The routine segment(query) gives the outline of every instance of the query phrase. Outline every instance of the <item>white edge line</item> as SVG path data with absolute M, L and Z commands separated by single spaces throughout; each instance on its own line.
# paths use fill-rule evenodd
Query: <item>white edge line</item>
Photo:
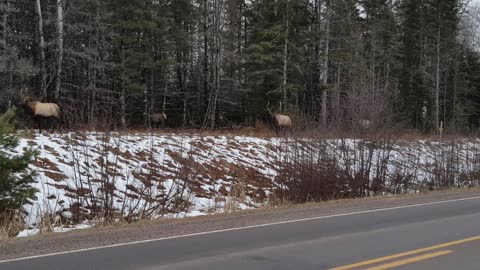
M 269 223 L 232 228 L 208 231 L 188 234 L 165 237 L 130 242 L 114 244 L 103 246 L 93 247 L 52 253 L 18 258 L 4 260 L 0 260 L 0 264 L 19 261 L 35 259 L 39 258 L 83 252 L 110 248 L 127 246 L 160 241 L 198 236 L 226 232 L 250 229 L 255 228 L 287 224 L 309 221 L 324 219 L 347 216 L 371 213 L 388 211 L 409 208 L 456 202 L 480 199 L 480 196 L 465 198 L 441 201 L 401 206 L 360 211 L 323 216 L 291 220 Z

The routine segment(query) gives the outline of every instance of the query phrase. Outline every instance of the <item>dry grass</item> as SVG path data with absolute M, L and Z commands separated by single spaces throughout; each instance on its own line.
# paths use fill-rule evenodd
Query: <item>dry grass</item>
M 0 214 L 0 239 L 5 239 L 9 238 L 14 237 L 21 231 L 25 228 L 25 221 L 20 211 L 16 210 L 8 210 L 1 213 Z
M 105 194 L 113 194 L 114 188 L 111 182 L 118 176 L 122 176 L 118 172 L 121 167 L 118 163 L 107 162 L 105 158 L 109 153 L 117 157 L 119 163 L 134 159 L 145 162 L 144 168 L 149 173 L 135 173 L 131 176 L 143 183 L 145 187 L 158 186 L 160 190 L 165 179 L 157 171 L 165 171 L 174 174 L 174 178 L 184 182 L 181 188 L 187 188 L 199 198 L 212 198 L 217 203 L 222 203 L 224 213 L 233 213 L 237 211 L 240 203 L 246 204 L 248 198 L 258 206 L 262 204 L 271 207 L 291 207 L 299 203 L 310 206 L 320 201 L 344 198 L 359 197 L 358 195 L 343 195 L 336 184 L 350 181 L 349 185 L 362 177 L 347 178 L 348 174 L 332 165 L 318 169 L 318 163 L 311 163 L 309 168 L 301 163 L 309 163 L 308 157 L 297 156 L 298 160 L 293 160 L 286 164 L 278 161 L 274 164 L 260 165 L 256 168 L 250 168 L 220 160 L 204 163 L 197 162 L 194 157 L 209 158 L 206 154 L 200 152 L 207 152 L 216 141 L 211 137 L 228 136 L 246 136 L 264 138 L 279 137 L 263 124 L 259 123 L 255 128 L 243 128 L 224 130 L 200 130 L 188 129 L 152 130 L 140 129 L 119 131 L 105 136 L 119 137 L 124 144 L 131 140 L 128 136 L 134 133 L 140 133 L 146 136 L 170 136 L 178 144 L 182 137 L 190 135 L 200 137 L 191 144 L 194 149 L 183 149 L 179 152 L 166 151 L 178 166 L 158 160 L 152 160 L 152 155 L 149 151 L 131 152 L 122 152 L 118 146 L 103 145 L 88 151 L 96 151 L 101 155 L 96 162 L 104 167 L 100 179 L 88 179 L 92 183 L 102 183 Z M 125 214 L 122 209 L 105 209 L 102 201 L 107 198 L 97 198 L 92 189 L 80 187 L 72 188 L 59 184 L 54 186 L 66 190 L 72 202 L 76 203 L 91 197 L 101 202 L 87 211 L 82 205 L 71 205 L 70 209 L 78 221 L 82 221 L 86 218 L 102 220 L 108 223 L 120 216 L 120 222 L 137 222 L 142 219 L 149 219 L 153 212 L 164 214 L 186 211 L 190 207 L 189 194 L 174 195 L 165 190 L 165 198 L 148 198 L 144 191 L 127 184 L 127 191 L 118 191 L 121 196 L 113 199 L 123 200 L 127 203 L 145 200 L 145 205 L 136 206 L 135 211 L 146 207 L 141 214 Z M 410 132 L 384 131 L 376 133 L 353 133 L 349 131 L 312 129 L 300 131 L 293 131 L 288 134 L 290 143 L 298 143 L 298 152 L 307 153 L 312 150 L 308 144 L 302 143 L 303 138 L 327 139 L 358 138 L 378 140 L 431 141 L 440 139 L 437 135 Z M 269 166 L 279 170 L 280 176 L 275 180 L 281 183 L 282 179 L 295 178 L 299 194 L 286 195 L 281 192 L 294 191 L 291 186 L 284 190 L 278 190 L 268 197 L 266 192 L 274 190 L 271 179 L 260 174 L 257 169 L 261 166 Z M 59 171 L 58 167 L 47 160 L 41 158 L 36 160 L 38 166 L 46 168 L 54 172 L 45 172 L 48 177 L 58 182 L 66 179 Z M 202 189 L 202 185 L 213 184 L 215 179 L 224 179 L 225 175 L 232 176 L 228 190 L 222 186 L 219 191 Z M 74 144 L 86 139 L 87 133 L 75 132 L 69 143 Z M 265 146 L 275 155 L 285 151 L 282 145 L 269 144 Z M 229 140 L 228 148 L 238 150 L 246 149 L 248 145 Z M 41 225 L 46 232 L 53 221 L 48 214 L 42 221 L 47 223 Z M 450 134 L 441 138 L 446 141 L 469 137 Z M 86 180 L 86 176 L 79 176 L 78 183 Z M 255 156 L 255 152 L 245 151 L 243 154 Z M 87 151 L 80 156 L 89 158 Z M 385 147 L 372 144 L 370 148 Z M 42 151 L 53 152 L 51 148 L 46 148 Z M 153 144 L 152 151 L 157 147 L 165 147 Z M 345 186 L 343 190 L 349 190 L 352 186 Z M 80 166 L 75 163 L 69 164 L 63 165 Z

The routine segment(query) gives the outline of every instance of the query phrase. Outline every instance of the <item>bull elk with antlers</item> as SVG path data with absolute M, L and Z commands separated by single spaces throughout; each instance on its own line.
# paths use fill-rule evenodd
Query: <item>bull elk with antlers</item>
M 34 100 L 28 96 L 25 96 L 19 104 L 21 108 L 22 108 L 38 122 L 40 133 L 42 130 L 43 125 L 45 121 L 49 125 L 52 132 L 57 125 L 60 118 L 60 108 L 57 104 L 53 103 L 45 103 L 38 101 Z
M 270 108 L 270 104 L 268 102 L 267 107 L 267 111 L 270 117 L 270 121 L 268 121 L 273 127 L 276 132 L 285 131 L 291 128 L 292 126 L 292 122 L 291 117 L 274 111 Z

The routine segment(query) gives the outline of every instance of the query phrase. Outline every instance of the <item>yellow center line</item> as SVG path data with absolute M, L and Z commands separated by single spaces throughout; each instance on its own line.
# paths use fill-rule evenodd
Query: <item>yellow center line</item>
M 449 247 L 466 243 L 480 240 L 480 236 L 475 236 L 477 237 L 473 237 L 460 240 L 454 241 L 433 246 L 414 250 L 384 257 L 379 258 L 365 261 L 344 266 L 333 268 L 329 270 L 346 270 L 355 268 L 368 265 L 377 263 L 389 260 L 391 260 L 416 254 L 430 251 L 443 248 Z
M 400 266 L 429 259 L 440 256 L 452 253 L 454 251 L 448 250 L 444 250 L 446 251 L 441 251 L 422 255 L 394 262 L 385 264 L 379 266 L 373 267 L 366 269 L 367 270 L 384 270 L 389 269 Z

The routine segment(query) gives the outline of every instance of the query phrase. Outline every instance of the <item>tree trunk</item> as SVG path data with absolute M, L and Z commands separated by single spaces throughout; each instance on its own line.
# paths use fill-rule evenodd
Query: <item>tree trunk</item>
M 6 3 L 6 10 L 2 17 L 2 27 L 3 33 L 2 37 L 0 41 L 2 46 L 1 50 L 5 50 L 7 46 L 7 39 L 8 33 L 7 29 L 8 25 L 8 18 L 10 3 L 8 0 Z
M 144 88 L 144 94 L 143 92 L 144 98 L 144 124 L 145 128 L 149 128 L 150 126 L 149 116 L 150 116 L 149 112 L 149 108 L 148 89 L 148 85 L 149 84 L 145 83 Z M 153 75 L 152 76 L 153 78 Z
M 168 76 L 165 82 L 165 86 L 163 95 L 162 108 L 162 113 L 165 113 L 166 109 L 166 103 L 168 87 L 169 79 Z
M 337 79 L 335 87 L 335 94 L 336 92 L 335 101 L 335 110 L 336 122 L 337 127 L 341 127 L 339 125 L 341 122 L 340 103 L 340 99 L 341 83 L 341 68 L 339 62 L 337 65 Z
M 435 132 L 439 132 L 439 116 L 440 110 L 439 106 L 440 80 L 440 38 L 441 36 L 440 21 L 437 23 L 439 23 L 437 31 L 436 44 L 436 73 L 435 78 L 436 76 L 435 85 L 435 90 L 434 94 L 435 100 L 434 99 L 435 104 L 434 113 L 434 126 Z
M 286 114 L 287 96 L 287 83 L 288 61 L 288 50 L 289 22 L 289 0 L 287 0 L 286 17 L 286 25 L 285 34 L 284 45 L 283 66 L 283 72 L 282 93 L 282 102 L 281 111 Z
M 126 91 L 124 82 L 122 82 L 121 89 L 120 103 L 121 111 L 120 110 L 121 118 L 121 123 L 122 129 L 126 129 L 127 124 L 126 123 Z
M 221 76 L 220 72 L 220 68 L 222 53 L 222 40 L 223 24 L 222 13 L 224 9 L 225 0 L 214 0 L 214 10 L 213 27 L 214 31 L 213 36 L 214 42 L 213 46 L 214 50 L 214 77 L 214 92 L 210 107 L 210 128 L 214 130 L 216 121 L 218 108 L 218 101 L 220 90 Z
M 208 104 L 209 102 L 207 96 L 208 98 L 209 88 L 209 75 L 208 54 L 208 40 L 209 42 L 208 35 L 208 1 L 204 0 L 203 3 L 204 12 L 203 16 L 204 16 L 203 20 L 204 42 L 204 51 L 203 68 L 203 72 L 204 94 L 203 92 L 204 100 L 203 102 L 205 117 L 208 115 Z
M 373 17 L 372 30 L 371 29 L 372 34 L 371 43 L 371 100 L 369 105 L 367 102 L 367 108 L 362 108 L 362 110 L 370 111 L 368 116 L 370 121 L 373 121 L 374 115 L 374 111 L 373 107 L 376 103 L 377 91 L 376 83 L 377 79 L 376 68 L 376 36 L 375 17 Z
M 41 0 L 36 0 L 36 9 L 38 17 L 38 27 L 39 39 L 40 61 L 41 85 L 40 92 L 41 90 L 41 99 L 46 101 L 47 97 L 47 76 L 46 67 L 45 60 L 46 62 L 45 53 L 45 44 L 43 28 L 43 19 L 41 5 Z
M 6 0 L 6 8 L 5 12 L 2 17 L 2 21 L 3 33 L 1 41 L 0 41 L 2 46 L 2 50 L 6 51 L 8 44 L 8 16 L 10 12 L 10 2 Z M 11 93 L 11 92 L 13 85 L 13 70 L 11 66 L 8 70 L 8 76 L 9 80 L 8 87 L 8 93 L 12 94 Z
M 182 125 L 184 127 L 188 126 L 187 125 L 187 94 L 185 90 L 184 95 L 183 102 Z
M 125 83 L 122 78 L 121 81 L 121 86 L 120 105 L 120 113 L 121 123 L 122 129 L 126 129 L 127 124 L 126 121 L 126 90 Z M 123 44 L 121 44 L 121 61 L 122 67 L 124 66 L 125 62 L 125 49 Z
M 457 86 L 459 66 L 458 54 L 460 53 L 456 52 L 455 55 L 455 61 L 454 65 L 455 65 L 454 69 L 453 86 L 452 114 L 452 120 L 455 127 L 456 129 L 457 127 L 457 90 L 458 84 Z
M 321 117 L 322 121 L 322 126 L 327 128 L 327 99 L 328 83 L 329 61 L 329 56 L 330 24 L 330 5 L 329 0 L 325 1 L 326 8 L 326 12 L 325 33 L 325 54 L 324 59 L 323 72 L 320 73 L 322 77 L 322 86 L 323 90 L 322 95 L 322 113 Z
M 56 81 L 54 95 L 54 99 L 58 102 L 60 96 L 61 80 L 63 60 L 63 56 L 64 52 L 63 49 L 64 35 L 63 31 L 64 25 L 63 27 L 64 22 L 63 7 L 63 1 L 66 1 L 64 0 L 57 0 L 57 64 Z
M 96 123 L 99 118 L 95 111 L 96 107 L 95 105 L 97 101 L 97 81 L 99 76 L 97 68 L 98 64 L 100 60 L 98 55 L 96 55 L 93 60 L 94 65 L 93 72 L 93 77 L 90 82 L 91 100 L 90 105 L 89 116 L 89 120 L 90 124 Z M 100 8 L 98 0 L 94 3 L 96 4 L 95 19 L 95 44 L 97 49 L 100 50 L 100 34 L 99 30 L 100 26 Z

